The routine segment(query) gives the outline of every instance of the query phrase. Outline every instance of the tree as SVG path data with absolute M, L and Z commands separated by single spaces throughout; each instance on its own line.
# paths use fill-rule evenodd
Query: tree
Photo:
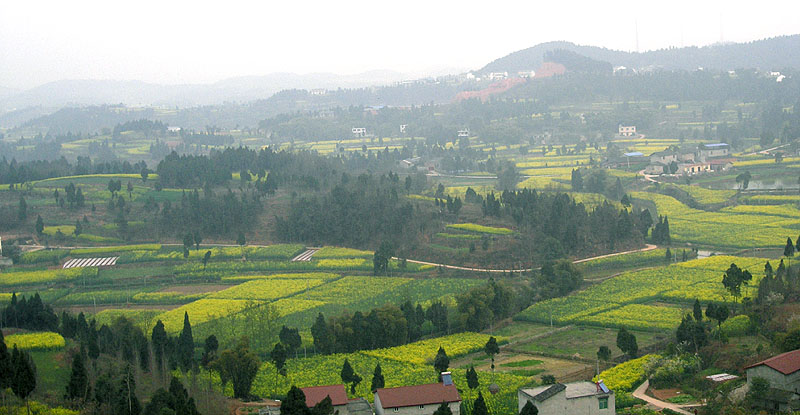
M 260 362 L 257 356 L 249 350 L 249 345 L 246 337 L 242 337 L 234 348 L 223 351 L 220 355 L 211 365 L 212 369 L 219 373 L 223 386 L 227 384 L 228 380 L 232 382 L 234 393 L 234 398 L 241 399 L 247 398 L 250 394 L 251 386 L 260 366 Z
M 679 343 L 685 343 L 697 353 L 701 347 L 705 346 L 708 342 L 704 324 L 700 321 L 696 321 L 689 313 L 683 317 L 681 324 L 678 327 L 676 333 L 676 338 Z
M 452 415 L 452 412 L 447 402 L 442 402 L 438 408 L 434 411 L 433 415 Z
M 274 347 L 270 354 L 270 358 L 272 362 L 276 369 L 276 380 L 278 374 L 286 377 L 287 373 L 285 366 L 287 355 L 286 350 L 280 342 L 277 342 Z
M 625 328 L 621 328 L 618 333 L 617 338 L 617 347 L 625 353 L 631 358 L 635 358 L 638 352 L 638 346 L 635 335 L 628 332 Z
M 187 371 L 192 368 L 194 360 L 194 344 L 191 325 L 189 321 L 188 312 L 185 311 L 183 328 L 179 336 L 177 344 L 177 352 L 178 362 L 182 370 Z
M 199 250 L 199 246 L 203 240 L 202 236 L 199 231 L 196 230 L 192 235 L 192 238 L 195 245 L 195 250 Z
M 36 378 L 36 369 L 31 357 L 27 352 L 19 351 L 15 343 L 11 356 L 11 360 L 13 369 L 13 376 L 10 387 L 15 395 L 20 399 L 25 401 L 28 412 L 30 415 L 30 410 L 27 399 L 36 387 L 37 383 Z
M 703 320 L 703 314 L 702 310 L 701 305 L 698 299 L 696 299 L 693 306 L 693 316 L 695 321 L 700 322 Z
M 281 329 L 279 335 L 280 342 L 286 347 L 287 353 L 291 354 L 295 354 L 302 344 L 302 340 L 298 329 L 293 329 L 289 328 L 284 325 Z
M 571 176 L 571 186 L 574 191 L 579 192 L 583 190 L 583 180 L 582 175 L 580 169 L 573 169 Z
M 18 217 L 19 221 L 25 221 L 27 218 L 27 204 L 23 196 L 20 195 L 18 207 Z
M 603 345 L 605 346 L 600 346 L 597 352 L 597 358 L 600 360 L 606 361 L 610 360 L 611 356 L 611 351 L 608 346 Z
M 168 339 L 163 322 L 159 319 L 152 330 L 151 341 L 156 361 L 157 369 L 161 372 L 164 368 L 163 359 Z
M 246 244 L 246 240 L 244 232 L 240 231 L 238 232 L 236 243 L 240 246 L 243 258 L 245 257 L 244 250 L 244 245 Z
M 734 301 L 741 296 L 741 289 L 742 285 L 746 285 L 753 278 L 749 271 L 740 269 L 735 263 L 732 263 L 723 276 L 722 283 L 725 288 L 729 291 L 734 298 Z
M 494 356 L 500 352 L 497 342 L 495 337 L 491 336 L 485 345 L 484 348 L 485 353 L 491 358 L 491 368 L 493 372 L 495 368 L 494 361 Z
M 795 247 L 790 237 L 787 237 L 786 245 L 785 246 L 783 255 L 786 257 L 793 257 L 795 252 Z
M 112 405 L 113 413 L 123 415 L 138 415 L 141 411 L 141 405 L 135 393 L 136 387 L 133 371 L 129 364 L 127 365 L 124 372 L 116 394 L 112 399 L 113 399 Z
M 149 175 L 149 170 L 145 167 L 143 167 L 140 172 L 140 175 L 142 179 L 142 183 L 146 183 L 146 181 Z
M 541 378 L 541 383 L 544 385 L 551 385 L 556 383 L 556 379 L 553 375 L 547 374 L 549 375 L 543 375 Z
M 330 396 L 326 396 L 325 398 L 320 401 L 316 404 L 310 410 L 311 415 L 334 415 L 334 408 Z M 338 414 L 338 411 L 335 412 Z
M 83 354 L 81 352 L 73 353 L 72 369 L 69 381 L 66 387 L 65 399 L 70 400 L 78 400 L 82 401 L 88 396 L 88 374 L 84 362 Z
M 466 378 L 468 387 L 473 390 L 477 388 L 479 385 L 479 380 L 478 375 L 476 371 L 472 365 L 467 371 L 466 374 Z
M 340 372 L 340 376 L 343 383 L 347 384 L 351 384 L 351 393 L 355 395 L 355 389 L 357 385 L 361 382 L 362 378 L 356 373 L 354 371 L 348 360 L 349 359 L 345 359 L 343 366 Z
M 205 339 L 204 344 L 204 349 L 202 361 L 203 366 L 206 367 L 209 363 L 215 359 L 219 345 L 218 341 L 215 335 L 211 334 Z
M 333 342 L 328 326 L 322 313 L 319 313 L 314 323 L 311 328 L 311 332 L 314 346 L 317 352 L 323 354 L 328 354 L 332 352 Z
M 11 355 L 9 355 L 7 347 L 4 341 L 4 337 L 0 329 L 0 392 L 11 386 L 14 370 Z
M 75 227 L 73 233 L 76 237 L 80 235 L 82 232 L 82 224 L 80 220 L 76 220 Z
M 370 391 L 374 392 L 378 389 L 385 388 L 385 381 L 380 364 L 378 362 L 374 370 L 373 375 L 371 382 L 371 386 Z
M 282 415 L 310 415 L 310 411 L 306 404 L 306 398 L 304 392 L 299 388 L 294 385 L 292 385 L 286 396 L 286 399 L 281 402 L 280 413 Z
M 713 303 L 709 303 L 706 310 L 706 316 L 712 319 L 717 320 L 719 327 L 728 318 L 729 314 L 729 310 L 727 305 L 723 304 L 718 306 Z
M 446 353 L 444 348 L 440 346 L 437 352 L 437 354 L 434 360 L 434 366 L 437 372 L 437 375 L 440 381 L 441 379 L 441 373 L 446 372 L 449 366 L 450 360 Z
M 210 250 L 208 250 L 204 255 L 202 260 L 205 272 L 207 264 L 211 257 L 211 253 L 212 254 Z
M 37 215 L 37 221 L 36 219 L 35 229 L 36 233 L 40 236 L 43 234 L 44 226 L 44 224 L 42 219 L 40 215 Z
M 127 190 L 129 193 L 129 199 L 133 200 L 132 199 L 132 192 L 134 189 L 134 188 L 131 182 L 129 180 L 127 183 Z
M 538 415 L 538 408 L 529 401 L 527 401 L 520 412 L 519 415 Z
M 373 264 L 374 266 L 373 271 L 374 275 L 379 275 L 387 273 L 389 268 L 389 261 L 394 254 L 393 246 L 387 241 L 383 241 L 380 245 L 378 250 L 374 252 L 373 259 Z
M 480 392 L 474 403 L 473 408 L 472 415 L 489 415 L 488 409 L 484 399 L 481 392 Z
M 771 387 L 770 382 L 766 378 L 760 377 L 755 377 L 750 381 L 751 383 L 748 393 L 746 394 L 746 398 L 752 403 L 760 400 L 767 396 L 769 391 Z

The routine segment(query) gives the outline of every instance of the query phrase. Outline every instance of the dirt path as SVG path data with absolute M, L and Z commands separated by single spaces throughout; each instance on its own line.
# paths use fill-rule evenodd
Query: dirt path
M 409 262 L 425 265 L 429 265 L 449 269 L 461 270 L 479 272 L 499 273 L 512 272 L 528 272 L 539 269 L 539 267 L 522 269 L 496 269 L 474 268 L 443 264 L 409 259 L 405 259 Z M 647 244 L 646 247 L 634 250 L 607 254 L 593 257 L 586 258 L 573 261 L 576 264 L 598 259 L 640 252 L 644 252 L 656 249 L 658 246 L 651 244 Z
M 686 415 L 693 415 L 692 413 L 687 411 L 683 409 L 678 405 L 662 401 L 655 398 L 649 396 L 645 393 L 649 386 L 649 380 L 645 380 L 633 393 L 634 397 L 645 401 L 649 404 L 661 409 L 667 408 L 678 413 Z

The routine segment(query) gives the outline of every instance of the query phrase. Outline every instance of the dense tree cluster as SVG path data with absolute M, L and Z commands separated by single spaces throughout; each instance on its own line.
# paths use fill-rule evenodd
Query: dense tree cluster
M 22 183 L 56 177 L 92 174 L 138 174 L 147 167 L 144 161 L 132 164 L 127 161 L 115 161 L 109 162 L 97 161 L 93 162 L 89 157 L 78 157 L 77 162 L 71 163 L 63 157 L 50 161 L 39 158 L 34 161 L 18 162 L 14 159 L 8 161 L 4 155 L 0 161 L 0 184 Z
M 11 302 L 0 312 L 0 321 L 3 327 L 13 327 L 41 331 L 57 331 L 59 324 L 58 318 L 49 304 L 44 304 L 38 293 L 26 298 L 23 294 L 19 299 L 15 293 L 12 293 Z

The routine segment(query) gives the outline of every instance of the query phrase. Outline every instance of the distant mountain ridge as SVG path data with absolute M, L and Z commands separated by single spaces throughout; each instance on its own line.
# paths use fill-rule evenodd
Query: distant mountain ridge
M 789 35 L 743 43 L 719 44 L 701 47 L 690 47 L 663 49 L 639 53 L 614 50 L 593 46 L 577 45 L 571 42 L 561 41 L 548 42 L 515 52 L 493 61 L 473 73 L 482 74 L 493 72 L 514 72 L 536 70 L 544 61 L 544 55 L 555 50 L 564 50 L 578 54 L 597 61 L 607 62 L 615 66 L 623 66 L 631 68 L 658 67 L 669 70 L 694 70 L 699 67 L 717 70 L 733 70 L 741 68 L 756 68 L 764 70 L 779 70 L 790 67 L 800 68 L 800 35 Z
M 245 102 L 265 99 L 277 92 L 288 89 L 308 89 L 323 88 L 327 89 L 354 88 L 389 84 L 407 79 L 407 75 L 398 72 L 386 70 L 377 70 L 351 75 L 340 75 L 329 73 L 316 73 L 300 75 L 289 73 L 277 73 L 261 76 L 251 76 L 231 78 L 208 84 L 167 85 L 136 81 L 98 80 L 64 80 L 52 82 L 24 91 L 17 91 L 0 89 L 0 112 L 37 106 L 52 107 L 116 104 L 123 104 L 131 106 L 142 106 L 159 105 L 183 107 L 218 104 L 228 101 Z

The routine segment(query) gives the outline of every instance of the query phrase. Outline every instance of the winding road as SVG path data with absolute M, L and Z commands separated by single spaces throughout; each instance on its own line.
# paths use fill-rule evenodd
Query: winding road
M 681 405 L 665 402 L 649 396 L 645 393 L 649 387 L 649 380 L 644 381 L 641 385 L 631 394 L 636 398 L 640 399 L 660 409 L 664 409 L 666 408 L 678 413 L 685 415 L 694 415 L 694 414 L 683 409 Z

